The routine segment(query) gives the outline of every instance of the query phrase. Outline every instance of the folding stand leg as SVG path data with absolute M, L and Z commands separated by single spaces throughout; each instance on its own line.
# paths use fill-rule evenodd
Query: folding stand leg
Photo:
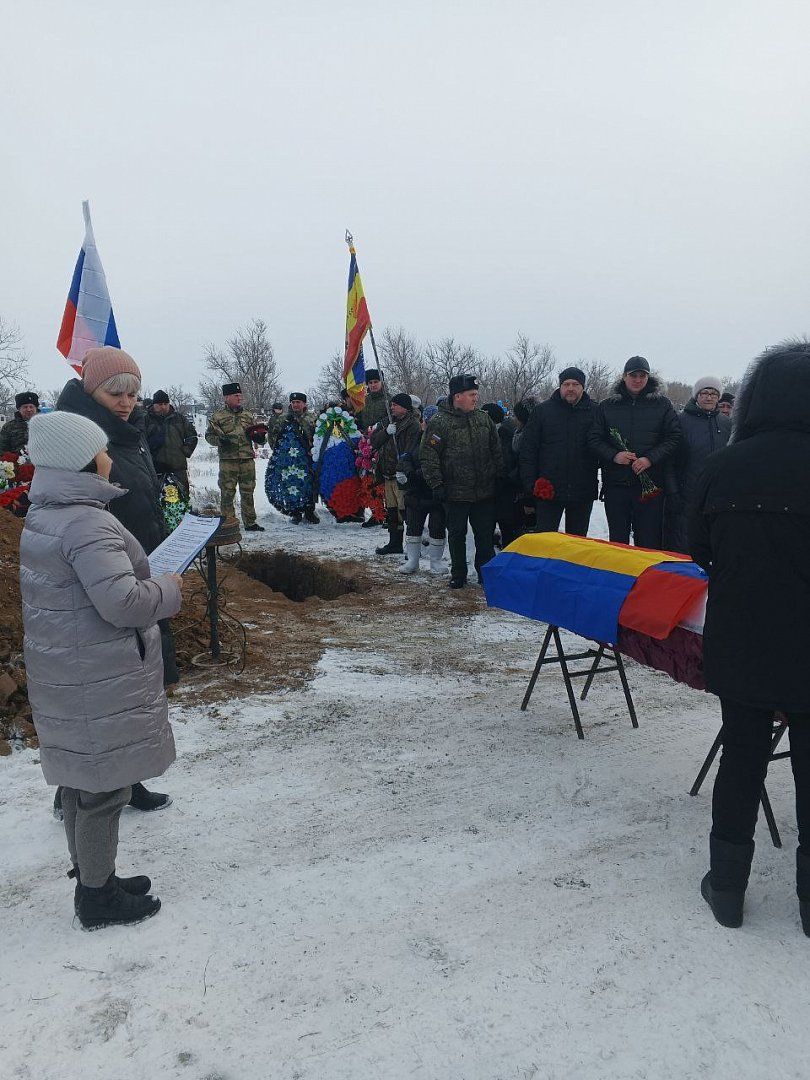
M 628 709 L 632 726 L 635 730 L 639 727 L 629 686 L 627 680 L 623 661 L 618 650 L 614 648 L 613 652 L 618 670 Z
M 593 664 L 588 674 L 582 691 L 580 696 L 580 700 L 584 701 L 590 688 L 604 653 L 604 645 L 600 644 L 597 652 L 595 656 Z
M 548 626 L 539 656 L 529 683 L 521 705 L 521 711 L 526 711 L 531 696 L 545 659 L 552 633 L 552 627 Z
M 578 738 L 584 741 L 584 736 L 578 711 L 572 682 L 558 628 L 554 626 L 553 631 L 553 636 L 565 684 Z
M 697 776 L 689 793 L 692 796 L 696 796 L 722 744 L 722 729 L 718 733 L 706 758 Z
M 782 848 L 781 839 L 767 792 L 763 784 L 760 796 L 760 800 L 774 847 Z

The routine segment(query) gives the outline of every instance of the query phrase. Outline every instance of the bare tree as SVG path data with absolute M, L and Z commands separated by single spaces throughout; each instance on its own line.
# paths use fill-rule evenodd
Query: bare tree
M 662 388 L 676 409 L 681 409 L 692 397 L 692 385 L 678 380 L 673 380 L 665 384 Z
M 5 321 L 0 315 L 0 400 L 9 400 L 17 387 L 24 386 L 28 380 L 28 372 L 27 359 L 22 344 L 22 334 L 16 325 Z
M 478 374 L 481 358 L 473 346 L 458 344 L 451 335 L 434 342 L 428 341 L 424 350 L 425 359 L 434 392 L 437 396 L 447 396 L 449 380 L 455 375 L 466 373 Z
M 198 400 L 204 404 L 205 411 L 208 416 L 223 406 L 223 399 L 220 380 L 215 379 L 202 379 L 198 386 L 197 395 Z
M 607 362 L 598 360 L 585 361 L 581 360 L 577 362 L 586 375 L 586 389 L 592 400 L 598 403 L 608 397 L 616 376 Z
M 741 383 L 741 377 L 722 376 L 721 383 L 723 391 L 736 396 L 739 391 Z
M 344 387 L 343 376 L 343 350 L 337 348 L 330 358 L 321 366 L 315 384 L 308 390 L 308 402 L 310 410 L 319 409 L 328 401 L 341 400 L 341 391 Z
M 519 333 L 505 357 L 496 363 L 492 377 L 492 384 L 489 388 L 491 396 L 513 406 L 518 401 L 527 396 L 542 398 L 548 397 L 552 388 L 551 374 L 555 365 L 555 358 L 550 346 L 532 342 L 524 333 Z
M 391 394 L 399 390 L 417 395 L 424 404 L 432 404 L 437 396 L 444 392 L 435 383 L 425 351 L 417 340 L 401 327 L 387 327 L 383 332 L 379 342 L 380 359 L 387 387 Z
M 193 412 L 194 396 L 192 392 L 181 385 L 174 384 L 167 387 L 165 391 L 176 411 L 185 415 L 189 415 Z
M 214 377 L 201 383 L 200 394 L 207 403 L 212 396 L 212 385 L 217 386 L 217 380 L 240 383 L 246 406 L 259 412 L 267 414 L 280 392 L 281 386 L 272 344 L 267 335 L 267 326 L 261 318 L 255 318 L 245 327 L 239 328 L 223 350 L 212 344 L 206 346 L 203 361 L 205 367 Z

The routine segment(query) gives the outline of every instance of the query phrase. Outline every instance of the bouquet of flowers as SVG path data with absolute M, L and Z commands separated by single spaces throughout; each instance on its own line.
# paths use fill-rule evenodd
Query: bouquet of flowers
M 30 504 L 27 495 L 34 472 L 34 468 L 23 451 L 3 453 L 0 459 L 0 506 L 10 510 L 15 516 L 24 517 Z
M 384 494 L 384 486 L 378 482 L 376 478 L 377 452 L 373 449 L 368 432 L 361 436 L 358 444 L 356 462 L 360 479 L 361 488 L 364 505 L 370 508 L 373 520 L 380 522 L 385 519 Z
M 162 477 L 162 485 L 160 495 L 160 502 L 167 529 L 170 533 L 176 529 L 190 508 L 190 500 L 184 489 L 177 481 L 173 474 L 168 474 Z
M 533 494 L 536 499 L 543 500 L 553 500 L 555 497 L 555 489 L 548 479 L 541 477 L 535 481 L 533 488 Z
M 636 474 L 640 482 L 641 488 L 641 501 L 646 502 L 660 495 L 661 490 L 654 482 L 645 470 L 644 472 Z M 614 441 L 621 451 L 632 452 L 618 429 L 610 428 L 610 434 Z

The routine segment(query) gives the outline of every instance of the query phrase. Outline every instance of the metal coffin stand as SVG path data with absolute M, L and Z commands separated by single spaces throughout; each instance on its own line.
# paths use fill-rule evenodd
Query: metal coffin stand
M 549 625 L 547 629 L 540 653 L 521 705 L 521 710 L 525 712 L 543 665 L 559 664 L 562 674 L 578 738 L 582 740 L 584 736 L 573 685 L 573 679 L 586 678 L 579 700 L 584 701 L 596 676 L 600 674 L 618 672 L 621 682 L 629 714 L 633 728 L 638 728 L 638 722 L 622 659 L 617 649 L 611 645 L 599 643 L 597 649 L 589 648 L 582 652 L 566 654 L 562 643 L 559 626 Z M 586 659 L 592 661 L 588 668 L 577 671 L 570 671 L 569 663 Z M 606 652 L 615 661 L 607 666 L 600 666 Z M 556 650 L 556 655 L 547 655 L 552 639 Z
M 689 792 L 692 797 L 697 795 L 708 772 L 722 745 L 722 728 L 721 728 Z M 760 797 L 760 801 L 774 847 L 782 848 L 781 839 L 767 791 L 763 783 Z M 790 751 L 776 751 L 788 727 L 788 722 L 784 719 L 774 719 L 773 734 L 769 762 L 790 757 Z

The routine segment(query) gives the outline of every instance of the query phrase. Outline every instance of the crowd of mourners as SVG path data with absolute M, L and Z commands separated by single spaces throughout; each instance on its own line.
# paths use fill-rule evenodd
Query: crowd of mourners
M 345 390 L 340 405 L 370 442 L 384 514 L 370 508 L 336 520 L 371 528 L 383 522 L 389 534 L 378 555 L 404 555 L 403 573 L 417 572 L 425 546 L 432 572 L 443 573 L 445 543 L 450 550 L 449 587 L 457 590 L 468 584 L 467 534 L 472 531 L 476 576 L 495 553 L 529 531 L 564 531 L 586 537 L 595 500 L 603 499 L 610 541 L 689 554 L 710 576 L 703 644 L 705 684 L 721 698 L 723 750 L 714 793 L 709 872 L 700 887 L 716 918 L 726 926 L 740 926 L 762 783 L 767 769 L 775 711 L 788 718 L 799 827 L 797 885 L 803 929 L 810 936 L 810 695 L 801 665 L 810 647 L 810 501 L 810 344 L 796 341 L 767 351 L 752 365 L 735 400 L 712 375 L 699 378 L 683 411 L 676 411 L 644 357 L 632 356 L 606 399 L 592 401 L 583 370 L 570 366 L 559 373 L 558 387 L 547 400 L 480 404 L 477 376 L 467 372 L 450 378 L 446 396 L 429 406 L 407 392 L 388 394 L 378 371 L 368 371 L 366 400 L 358 410 Z M 167 535 L 159 491 L 167 474 L 189 495 L 187 463 L 197 444 L 197 431 L 161 391 L 141 403 L 141 370 L 124 350 L 103 346 L 85 354 L 81 378 L 69 380 L 52 412 L 42 413 L 32 390 L 17 395 L 15 417 L 0 430 L 0 454 L 26 454 L 34 468 L 20 555 L 27 677 L 45 779 L 57 788 L 54 809 L 64 819 L 79 923 L 88 929 L 146 919 L 161 907 L 147 876 L 118 877 L 115 864 L 122 807 L 149 812 L 170 805 L 170 797 L 147 790 L 142 781 L 164 773 L 175 757 L 166 696 L 178 679 L 170 621 L 181 607 L 180 576 L 151 576 L 147 556 Z M 253 500 L 257 448 L 276 450 L 291 431 L 310 483 L 305 501 L 290 512 L 292 522 L 318 524 L 316 420 L 304 393 L 293 393 L 266 418 L 245 409 L 240 384 L 228 383 L 204 435 L 218 453 L 222 515 L 233 519 L 237 489 L 245 531 L 261 533 Z

